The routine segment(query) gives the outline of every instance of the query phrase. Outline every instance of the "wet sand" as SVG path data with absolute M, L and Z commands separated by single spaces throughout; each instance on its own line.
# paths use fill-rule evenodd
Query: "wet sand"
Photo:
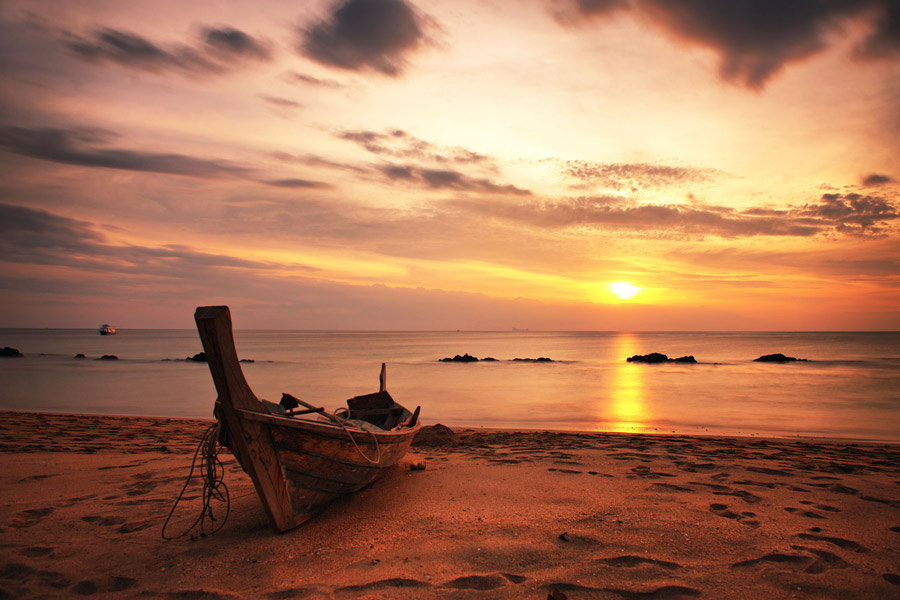
M 272 532 L 250 481 L 227 451 L 223 452 L 232 511 L 223 529 L 214 535 L 161 539 L 161 526 L 186 477 L 195 445 L 209 421 L 0 412 L 0 598 L 58 598 L 62 597 L 223 599 L 234 598 L 601 598 L 605 599 L 748 598 L 900 598 L 900 446 L 804 440 L 460 430 L 456 440 L 416 446 L 401 466 L 361 492 L 333 503 L 314 519 L 283 535 Z M 172 529 L 187 526 L 199 512 L 199 484 L 190 486 Z M 425 470 L 408 469 L 416 461 L 425 461 Z

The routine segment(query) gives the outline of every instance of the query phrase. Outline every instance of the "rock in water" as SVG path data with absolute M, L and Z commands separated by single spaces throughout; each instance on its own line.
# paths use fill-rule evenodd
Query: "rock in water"
M 771 354 L 762 356 L 754 360 L 756 362 L 792 362 L 796 361 L 807 362 L 807 359 L 791 357 L 785 355 L 780 353 Z
M 477 362 L 479 359 L 467 353 L 461 356 L 457 355 L 451 358 L 447 357 L 440 359 L 440 362 L 464 362 L 462 363 L 471 362 Z
M 650 364 L 656 364 L 670 362 L 697 364 L 697 362 L 693 355 L 678 357 L 680 358 L 670 359 L 667 355 L 655 352 L 645 355 L 635 355 L 626 359 L 629 362 L 634 362 Z
M 10 347 L 3 347 L 0 351 L 0 357 L 25 357 L 18 349 Z

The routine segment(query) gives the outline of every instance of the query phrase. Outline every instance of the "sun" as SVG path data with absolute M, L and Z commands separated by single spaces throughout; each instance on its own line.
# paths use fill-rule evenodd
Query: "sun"
M 642 288 L 630 284 L 626 282 L 616 282 L 609 284 L 609 287 L 612 292 L 621 299 L 625 300 L 633 298 Z

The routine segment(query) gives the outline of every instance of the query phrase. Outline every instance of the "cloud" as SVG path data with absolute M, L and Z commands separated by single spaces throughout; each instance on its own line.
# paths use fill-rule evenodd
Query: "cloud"
M 204 32 L 205 36 L 204 40 L 208 47 L 226 56 L 239 57 L 247 57 L 262 60 L 269 60 L 271 56 L 270 51 L 260 42 L 244 32 L 228 26 L 217 28 L 206 28 Z
M 63 43 L 78 56 L 86 60 L 97 62 L 108 61 L 125 67 L 152 72 L 175 71 L 190 75 L 218 75 L 233 69 L 247 61 L 266 61 L 272 58 L 267 48 L 259 41 L 239 30 L 230 27 L 208 28 L 203 29 L 201 42 L 197 48 L 179 43 L 166 49 L 135 33 L 109 28 L 101 28 L 86 36 L 67 33 Z
M 292 188 L 320 189 L 334 187 L 329 184 L 317 181 L 293 178 L 287 178 L 289 179 L 266 180 L 260 182 L 275 187 Z
M 38 257 L 44 254 L 61 252 L 67 254 L 78 252 L 85 247 L 103 243 L 104 237 L 92 230 L 90 223 L 53 214 L 42 210 L 0 203 L 0 243 L 5 246 L 0 257 L 6 260 L 22 259 L 28 257 Z
M 809 237 L 822 234 L 838 234 L 872 237 L 881 236 L 899 216 L 897 206 L 882 198 L 852 194 L 826 194 L 818 202 L 779 210 L 758 207 L 741 210 L 717 205 L 643 204 L 619 197 L 578 198 L 555 201 L 534 201 L 523 204 L 496 203 L 488 204 L 454 200 L 455 206 L 474 213 L 542 228 L 584 228 L 625 232 L 642 237 L 694 237 L 712 235 L 727 238 L 763 236 Z
M 302 265 L 253 261 L 231 256 L 206 253 L 183 245 L 169 244 L 156 247 L 110 244 L 105 237 L 94 231 L 95 224 L 27 207 L 0 203 L 0 260 L 20 263 L 68 266 L 90 271 L 130 274 L 151 275 L 175 279 L 191 279 L 200 270 L 216 268 L 257 270 L 297 270 L 313 272 L 313 268 Z
M 141 152 L 127 149 L 96 147 L 114 136 L 110 132 L 94 129 L 29 128 L 14 126 L 0 126 L 0 147 L 14 153 L 50 161 L 81 166 L 164 173 L 205 178 L 214 178 L 228 176 L 248 176 L 252 170 L 224 160 L 206 159 L 172 153 L 165 154 Z
M 531 191 L 511 185 L 498 184 L 482 178 L 472 178 L 456 170 L 442 169 L 426 169 L 408 165 L 399 165 L 389 164 L 381 167 L 381 172 L 390 180 L 398 180 L 423 184 L 430 189 L 448 189 L 467 192 L 476 192 L 494 194 L 516 195 L 520 196 L 531 195 Z
M 900 58 L 900 3 L 888 0 L 880 4 L 885 4 L 883 11 L 875 22 L 874 29 L 869 36 L 857 49 L 858 56 L 869 59 Z
M 607 189 L 618 191 L 629 189 L 635 191 L 642 188 L 659 188 L 682 184 L 694 184 L 714 181 L 726 175 L 722 171 L 707 168 L 681 167 L 640 163 L 596 163 L 585 161 L 564 161 L 561 165 L 562 171 L 566 176 L 588 185 L 601 186 Z
M 826 49 L 833 41 L 833 34 L 843 32 L 850 23 L 860 23 L 871 32 L 856 53 L 860 58 L 882 58 L 893 55 L 900 56 L 900 10 L 895 0 L 801 0 L 789 2 L 774 0 L 731 0 L 724 2 L 713 0 L 632 0 L 629 6 L 643 15 L 671 36 L 687 43 L 709 47 L 720 55 L 719 75 L 724 80 L 758 90 L 788 64 L 806 59 Z M 575 3 L 575 11 L 588 18 L 605 16 L 625 6 L 623 2 L 581 0 Z
M 445 147 L 436 145 L 416 137 L 403 130 L 397 129 L 384 132 L 378 132 L 369 130 L 341 131 L 336 132 L 334 136 L 347 141 L 351 141 L 371 153 L 381 157 L 411 159 L 439 164 L 445 164 L 449 163 L 463 165 L 475 164 L 496 170 L 493 159 L 489 156 L 459 147 Z
M 897 206 L 880 197 L 855 193 L 841 194 L 833 193 L 823 195 L 818 203 L 805 205 L 798 210 L 799 214 L 816 218 L 823 222 L 833 226 L 836 231 L 860 236 L 883 233 L 887 223 L 900 217 Z
M 895 182 L 895 180 L 891 177 L 886 175 L 872 173 L 863 178 L 862 185 L 866 187 L 873 187 Z
M 392 77 L 400 75 L 406 63 L 406 57 L 425 42 L 422 19 L 411 5 L 403 0 L 347 0 L 341 4 L 336 5 L 328 19 L 301 31 L 300 52 L 309 58 L 325 65 L 356 71 L 371 69 Z
M 304 165 L 358 173 L 369 173 L 369 169 L 361 166 L 330 160 L 314 154 L 309 154 L 295 155 L 280 151 L 276 151 L 269 154 L 274 158 L 284 162 L 302 164 Z
M 291 83 L 298 83 L 330 88 L 340 88 L 345 86 L 336 80 L 319 78 L 306 74 L 295 71 L 289 71 L 283 74 L 283 79 Z
M 259 97 L 266 102 L 279 108 L 286 109 L 300 108 L 304 105 L 300 103 L 289 99 L 264 94 L 260 94 Z

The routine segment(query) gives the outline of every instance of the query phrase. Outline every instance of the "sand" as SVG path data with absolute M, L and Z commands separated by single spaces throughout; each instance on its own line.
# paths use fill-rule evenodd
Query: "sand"
M 460 430 L 457 442 L 415 447 L 404 463 L 367 489 L 333 503 L 314 519 L 281 535 L 271 530 L 250 481 L 226 450 L 223 454 L 232 515 L 218 534 L 162 540 L 161 526 L 187 474 L 194 447 L 208 421 L 0 412 L 0 598 L 57 598 L 66 597 L 210 599 L 231 598 L 607 598 L 611 599 L 740 598 L 900 598 L 900 447 L 880 444 L 774 439 Z M 192 485 L 172 527 L 188 525 L 199 509 L 199 488 Z M 416 461 L 425 461 L 425 470 L 408 469 Z

